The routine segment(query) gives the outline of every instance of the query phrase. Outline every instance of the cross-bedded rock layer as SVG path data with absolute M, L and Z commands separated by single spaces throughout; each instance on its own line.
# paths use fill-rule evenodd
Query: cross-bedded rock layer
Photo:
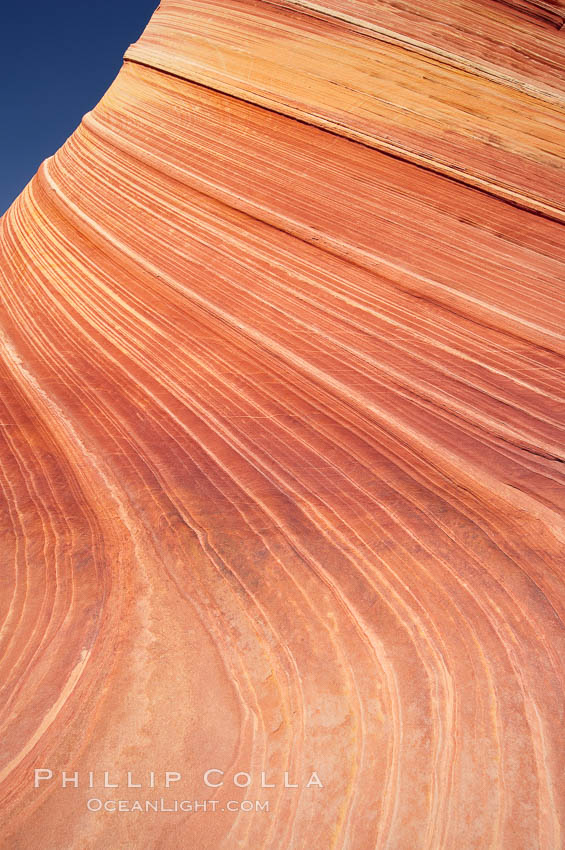
M 46 163 L 0 222 L 2 541 L 1 707 L 3 843 L 8 848 L 269 848 L 557 850 L 564 835 L 564 337 L 563 4 L 542 2 L 395 4 L 167 0 L 161 5 L 109 91 L 60 151 Z M 216 812 L 90 812 L 89 800 L 217 800 Z M 228 812 L 228 800 L 269 801 L 269 812 Z M 202 774 L 212 768 L 225 771 L 223 787 L 206 787 Z M 248 789 L 233 786 L 238 771 L 253 777 Z M 54 773 L 33 787 L 35 768 Z M 80 781 L 61 788 L 61 770 Z M 99 788 L 105 770 L 118 788 Z M 166 770 L 183 778 L 164 789 Z

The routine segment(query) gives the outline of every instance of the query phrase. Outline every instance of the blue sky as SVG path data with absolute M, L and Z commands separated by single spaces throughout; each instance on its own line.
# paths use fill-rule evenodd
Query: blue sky
M 96 104 L 116 75 L 128 45 L 137 39 L 158 4 L 157 0 L 8 0 L 2 4 L 0 24 L 0 216 L 29 181 L 43 160 L 54 153 L 79 124 L 82 116 Z

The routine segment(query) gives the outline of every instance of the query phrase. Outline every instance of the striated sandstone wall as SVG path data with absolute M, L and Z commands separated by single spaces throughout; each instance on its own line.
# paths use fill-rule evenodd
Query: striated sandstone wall
M 18 850 L 113 848 L 295 850 L 558 850 L 564 843 L 564 497 L 565 67 L 562 2 L 446 0 L 406 4 L 332 0 L 327 4 L 241 0 L 164 0 L 103 100 L 38 173 L 0 222 L 0 447 L 2 496 L 0 774 L 3 847 Z M 216 812 L 88 811 L 89 800 L 217 800 Z M 227 801 L 268 800 L 269 812 L 229 812 Z M 203 772 L 225 770 L 224 786 L 206 787 Z M 236 788 L 230 778 L 242 770 L 253 777 L 249 788 Z M 61 787 L 61 771 L 78 772 L 79 787 Z M 166 770 L 183 776 L 164 789 Z M 118 789 L 99 787 L 104 770 Z M 314 770 L 322 784 L 305 787 Z

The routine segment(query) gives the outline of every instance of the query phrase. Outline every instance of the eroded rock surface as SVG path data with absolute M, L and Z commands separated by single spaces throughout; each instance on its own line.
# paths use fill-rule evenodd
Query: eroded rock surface
M 558 850 L 564 835 L 564 322 L 565 240 L 563 3 L 515 1 L 396 4 L 165 0 L 106 95 L 57 154 L 48 160 L 0 222 L 2 559 L 1 708 L 3 848 L 71 848 L 439 850 Z M 214 811 L 145 812 L 145 800 L 218 801 Z M 88 811 L 91 800 L 141 802 L 144 811 Z M 268 811 L 228 811 L 228 801 L 268 801 Z M 224 786 L 208 787 L 203 774 L 210 769 L 224 770 Z M 250 774 L 249 788 L 233 785 L 237 773 Z

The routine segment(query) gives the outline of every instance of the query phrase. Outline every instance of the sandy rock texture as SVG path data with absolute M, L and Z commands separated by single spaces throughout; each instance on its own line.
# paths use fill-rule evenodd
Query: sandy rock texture
M 46 161 L 0 222 L 0 436 L 2 527 L 0 617 L 0 751 L 1 847 L 23 850 L 560 850 L 565 836 L 564 730 L 565 397 L 565 77 L 564 4 L 537 0 L 331 1 L 164 0 L 106 95 L 57 154 Z

